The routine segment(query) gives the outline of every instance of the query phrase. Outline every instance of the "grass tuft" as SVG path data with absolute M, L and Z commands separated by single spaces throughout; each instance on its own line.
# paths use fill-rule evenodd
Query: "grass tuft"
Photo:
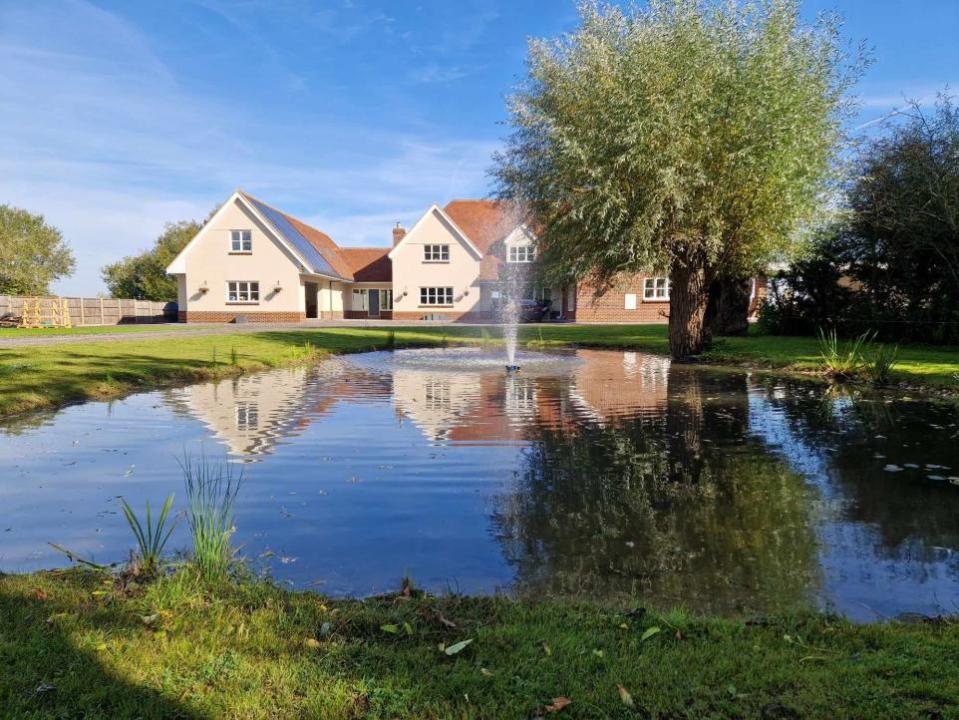
M 120 501 L 123 513 L 130 528 L 134 535 L 138 546 L 134 558 L 134 563 L 139 574 L 151 577 L 156 575 L 161 563 L 164 549 L 177 523 L 176 518 L 167 526 L 174 499 L 172 492 L 164 502 L 159 514 L 154 522 L 149 501 L 146 502 L 145 517 L 142 523 L 127 500 L 121 497 Z
M 865 367 L 866 363 L 864 351 L 875 335 L 869 330 L 848 343 L 840 343 L 836 329 L 827 331 L 820 329 L 818 334 L 821 359 L 827 376 L 840 381 L 853 380 Z
M 899 349 L 898 345 L 891 346 L 883 344 L 878 346 L 873 354 L 865 359 L 865 369 L 873 384 L 879 386 L 883 386 L 888 385 L 891 381 L 898 357 Z
M 231 544 L 231 539 L 234 532 L 234 509 L 236 497 L 242 482 L 242 472 L 234 473 L 233 466 L 225 460 L 221 462 L 210 461 L 204 456 L 194 459 L 187 455 L 179 462 L 183 473 L 188 501 L 188 509 L 193 548 L 193 560 L 201 575 L 206 579 L 212 581 L 222 580 L 227 576 L 234 559 L 235 552 Z

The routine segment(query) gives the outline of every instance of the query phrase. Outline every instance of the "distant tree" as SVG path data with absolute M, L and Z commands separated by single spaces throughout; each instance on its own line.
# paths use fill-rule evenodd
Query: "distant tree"
M 121 297 L 145 300 L 166 301 L 175 301 L 177 297 L 177 288 L 175 279 L 166 274 L 166 268 L 169 264 L 202 227 L 202 223 L 195 221 L 182 221 L 166 224 L 163 232 L 156 241 L 153 248 L 139 255 L 126 257 L 115 263 L 105 266 L 102 270 L 102 277 L 113 297 Z
M 915 104 L 889 121 L 883 133 L 864 146 L 848 196 L 848 209 L 843 220 L 821 236 L 810 254 L 794 262 L 782 275 L 781 291 L 775 292 L 761 314 L 761 322 L 774 332 L 810 333 L 821 327 L 834 326 L 848 335 L 874 329 L 884 338 L 950 342 L 959 342 L 959 110 L 950 98 L 942 95 L 931 112 Z
M 868 300 L 877 318 L 912 326 L 925 325 L 930 340 L 943 333 L 959 340 L 959 110 L 950 98 L 942 95 L 931 114 L 915 104 L 864 151 L 858 179 L 850 194 L 851 218 L 844 242 L 846 273 L 861 285 L 860 302 Z
M 63 240 L 61 232 L 56 228 L 46 223 L 42 215 L 33 214 L 25 210 L 4 204 L 0 206 L 0 293 L 16 295 L 47 295 L 50 291 L 50 285 L 53 281 L 70 275 L 75 267 L 75 261 L 70 249 Z
M 671 354 L 680 359 L 700 352 L 708 338 L 705 316 L 710 288 L 717 277 L 746 278 L 791 244 L 797 232 L 814 218 L 828 183 L 840 133 L 844 93 L 863 66 L 858 56 L 848 63 L 840 47 L 837 19 L 825 16 L 809 27 L 801 23 L 797 0 L 757 0 L 740 4 L 684 0 L 651 0 L 646 11 L 588 3 L 580 5 L 581 27 L 557 40 L 531 42 L 528 80 L 508 102 L 514 130 L 494 169 L 501 195 L 525 203 L 541 228 L 539 255 L 558 275 L 590 278 L 601 290 L 623 273 L 656 270 L 668 273 L 671 281 L 669 335 Z

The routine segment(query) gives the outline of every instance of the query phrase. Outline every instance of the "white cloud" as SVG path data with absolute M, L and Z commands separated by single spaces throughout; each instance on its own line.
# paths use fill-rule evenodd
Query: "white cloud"
M 277 206 L 314 223 L 344 245 L 388 244 L 394 221 L 412 222 L 430 202 L 485 193 L 486 171 L 495 142 L 448 136 L 425 124 L 413 132 L 392 131 L 330 117 L 304 118 L 302 126 L 285 125 L 279 129 L 266 125 L 244 105 L 250 98 L 211 98 L 187 91 L 135 26 L 82 0 L 73 0 L 65 5 L 38 3 L 0 7 L 0 127 L 0 200 L 43 214 L 63 231 L 78 260 L 77 272 L 55 289 L 68 294 L 93 294 L 101 290 L 100 267 L 121 257 L 147 248 L 167 221 L 203 217 L 239 185 Z M 278 72 L 279 81 L 303 89 L 294 72 Z

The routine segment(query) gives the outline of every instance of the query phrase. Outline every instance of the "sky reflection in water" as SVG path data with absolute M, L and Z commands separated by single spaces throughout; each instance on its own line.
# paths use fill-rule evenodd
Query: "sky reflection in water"
M 312 369 L 290 369 L 17 418 L 0 427 L 0 571 L 25 571 L 64 564 L 48 540 L 104 562 L 123 560 L 131 542 L 116 500 L 121 493 L 137 507 L 175 491 L 180 509 L 185 503 L 176 458 L 184 453 L 223 454 L 244 463 L 246 478 L 238 501 L 236 539 L 245 556 L 283 582 L 336 594 L 367 594 L 394 588 L 405 573 L 428 590 L 586 596 L 732 613 L 774 611 L 815 603 L 864 620 L 910 612 L 956 611 L 959 588 L 959 433 L 954 406 L 843 396 L 813 383 L 681 366 L 636 352 L 582 350 L 508 377 L 497 364 L 477 362 L 479 350 L 444 351 L 447 362 L 396 361 L 386 353 L 337 359 Z M 186 524 L 181 523 L 172 542 L 187 547 Z

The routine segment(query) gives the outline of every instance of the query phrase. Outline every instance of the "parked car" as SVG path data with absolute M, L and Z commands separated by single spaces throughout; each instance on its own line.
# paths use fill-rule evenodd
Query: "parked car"
M 520 301 L 519 318 L 520 322 L 528 323 L 541 322 L 546 318 L 550 310 L 551 306 L 550 301 L 540 300 L 525 299 Z

